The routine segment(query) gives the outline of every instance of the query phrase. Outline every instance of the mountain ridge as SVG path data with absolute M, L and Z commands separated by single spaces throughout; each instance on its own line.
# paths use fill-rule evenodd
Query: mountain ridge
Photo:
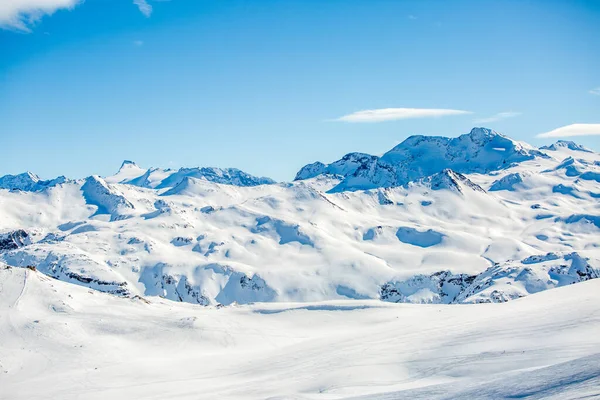
M 154 296 L 207 306 L 233 303 L 362 299 L 437 303 L 500 302 L 597 277 L 600 266 L 600 252 L 596 243 L 600 230 L 598 210 L 600 155 L 566 143 L 543 152 L 485 129 L 455 138 L 412 136 L 380 157 L 352 152 L 330 167 L 321 163 L 302 170 L 302 179 L 287 183 L 271 183 L 233 169 L 187 168 L 168 170 L 140 167 L 126 160 L 114 176 L 95 176 L 49 185 L 32 174 L 21 177 L 27 190 L 0 190 L 0 261 L 15 267 L 34 266 L 45 274 L 67 282 L 125 297 Z M 367 189 L 338 190 L 358 178 Z M 389 167 L 388 176 L 368 175 Z M 465 173 L 466 153 L 473 164 Z
M 566 149 L 579 152 L 594 153 L 593 151 L 572 141 L 559 140 L 551 145 L 542 146 L 538 149 L 525 143 L 517 141 L 490 129 L 475 127 L 468 133 L 454 138 L 441 136 L 412 135 L 382 155 L 378 156 L 357 152 L 348 153 L 338 160 L 328 164 L 318 161 L 301 167 L 292 181 L 311 179 L 320 175 L 332 175 L 344 178 L 333 191 L 357 190 L 400 186 L 430 176 L 447 169 L 460 173 L 487 172 L 507 168 L 511 163 L 524 161 L 537 157 L 550 157 L 543 150 L 555 152 L 561 149 Z M 118 183 L 150 188 L 173 188 L 186 176 L 234 186 L 252 186 L 277 183 L 270 178 L 254 176 L 236 168 L 196 167 L 182 167 L 178 169 L 142 168 L 133 161 L 125 159 L 115 175 L 104 177 L 107 183 Z M 32 172 L 25 172 L 20 174 L 0 176 L 0 189 L 28 191 L 39 191 L 64 183 L 74 181 L 63 176 L 47 180 L 42 180 Z M 487 164 L 477 163 L 477 158 L 486 158 L 495 153 L 484 152 L 482 157 L 481 148 L 487 146 L 498 151 L 510 150 L 509 156 L 501 157 Z M 421 158 L 426 153 L 429 157 L 419 165 L 413 161 Z M 431 164 L 435 158 L 446 161 Z
M 332 172 L 343 177 L 342 182 L 332 191 L 360 190 L 373 188 L 401 186 L 413 181 L 435 174 L 447 169 L 460 173 L 485 173 L 506 168 L 515 163 L 531 160 L 536 157 L 549 158 L 546 154 L 525 143 L 516 141 L 488 128 L 474 128 L 468 133 L 455 138 L 417 135 L 410 136 L 401 143 L 379 157 L 358 153 L 351 153 L 329 165 L 318 162 L 303 167 L 297 175 L 296 180 Z

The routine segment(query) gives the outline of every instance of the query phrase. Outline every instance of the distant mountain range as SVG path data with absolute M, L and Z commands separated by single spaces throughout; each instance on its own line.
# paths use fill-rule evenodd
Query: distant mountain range
M 145 169 L 125 160 L 116 175 L 75 180 L 62 177 L 45 181 L 30 172 L 0 177 L 0 262 L 17 267 L 35 266 L 39 271 L 58 279 L 121 296 L 160 296 L 173 300 L 207 305 L 273 301 L 304 301 L 348 298 L 420 303 L 455 303 L 502 302 L 544 290 L 596 278 L 600 275 L 600 211 L 600 155 L 573 142 L 561 141 L 539 149 L 485 128 L 477 128 L 456 138 L 412 136 L 380 157 L 353 152 L 332 163 L 315 162 L 300 169 L 293 182 L 279 183 L 232 168 Z
M 411 136 L 380 157 L 357 153 L 351 153 L 328 165 L 318 162 L 303 167 L 296 176 L 296 180 L 306 179 L 323 174 L 341 175 L 344 180 L 332 191 L 358 190 L 405 185 L 409 182 L 429 176 L 447 169 L 463 174 L 476 173 L 487 173 L 507 168 L 517 163 L 539 157 L 544 158 L 549 156 L 527 144 L 515 141 L 501 134 L 487 128 L 474 128 L 470 133 L 454 138 L 431 136 Z

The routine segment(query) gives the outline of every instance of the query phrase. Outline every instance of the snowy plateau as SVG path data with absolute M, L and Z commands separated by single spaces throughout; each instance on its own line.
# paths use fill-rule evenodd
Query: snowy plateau
M 600 154 L 565 140 L 539 149 L 485 128 L 477 128 L 457 138 L 412 136 L 380 157 L 353 152 L 332 163 L 315 162 L 301 168 L 292 182 L 277 182 L 232 168 L 146 169 L 126 160 L 114 176 L 43 180 L 31 172 L 0 177 L 0 399 L 200 399 L 401 399 L 600 398 L 600 199 Z

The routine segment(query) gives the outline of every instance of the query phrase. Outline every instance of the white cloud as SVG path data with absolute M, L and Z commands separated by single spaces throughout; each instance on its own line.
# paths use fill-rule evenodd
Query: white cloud
M 419 118 L 438 117 L 454 115 L 470 114 L 471 112 L 467 111 L 450 109 L 428 109 L 406 108 L 387 108 L 385 109 L 361 110 L 335 119 L 335 121 L 352 122 L 378 122 L 398 120 L 402 119 Z
M 145 0 L 134 0 L 133 2 L 139 9 L 141 13 L 147 17 L 149 17 L 152 13 L 152 6 Z
M 32 26 L 44 16 L 53 14 L 56 11 L 62 9 L 71 9 L 80 3 L 84 2 L 84 0 L 0 0 L 0 28 L 25 32 L 31 32 Z M 147 17 L 151 16 L 153 9 L 152 5 L 148 3 L 148 0 L 133 0 L 133 4 L 137 6 L 141 13 Z M 157 1 L 169 1 L 167 0 L 154 0 Z
M 81 0 L 0 0 L 0 28 L 17 30 L 27 32 L 31 32 L 31 26 L 45 15 L 50 15 L 60 9 L 70 9 L 78 4 Z
M 590 94 L 599 95 L 600 95 L 600 87 L 598 87 L 589 91 Z
M 133 43 L 136 46 L 141 46 L 145 43 L 141 40 L 134 40 Z
M 600 124 L 572 124 L 566 126 L 555 129 L 551 131 L 539 134 L 535 137 L 542 138 L 556 138 L 578 136 L 589 136 L 600 135 Z
M 415 20 L 417 19 L 417 17 L 411 14 L 411 15 L 408 16 L 408 19 Z
M 514 112 L 511 111 L 507 112 L 501 112 L 486 118 L 483 118 L 472 121 L 475 123 L 487 123 L 494 122 L 505 119 L 515 117 L 521 115 L 521 113 L 519 112 Z

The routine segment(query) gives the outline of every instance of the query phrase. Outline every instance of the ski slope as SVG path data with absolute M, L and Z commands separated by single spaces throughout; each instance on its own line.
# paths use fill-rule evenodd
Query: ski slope
M 586 399 L 600 397 L 600 279 L 547 291 L 506 303 L 459 305 L 423 305 L 387 303 L 374 300 L 354 300 L 302 303 L 270 303 L 225 307 L 207 307 L 157 298 L 124 298 L 65 283 L 29 269 L 0 267 L 0 399 L 165 399 L 349 399 L 487 399 L 520 398 Z

